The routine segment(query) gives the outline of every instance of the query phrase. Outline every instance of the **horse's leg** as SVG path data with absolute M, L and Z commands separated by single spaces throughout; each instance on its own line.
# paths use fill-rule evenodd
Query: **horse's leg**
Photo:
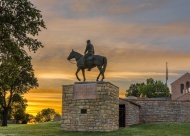
M 104 69 L 100 66 L 98 66 L 98 68 L 100 72 L 97 78 L 97 82 L 100 76 L 101 74 L 102 76 L 101 82 L 102 80 L 103 82 L 104 76 L 104 71 L 101 71 Z
M 76 77 L 80 82 L 80 78 L 78 76 L 78 72 L 80 71 L 80 67 L 78 67 L 76 73 Z
M 96 80 L 97 81 L 99 81 L 99 78 L 101 74 L 100 72 Z
M 85 69 L 82 69 L 82 73 L 84 81 L 85 82 L 86 81 L 85 74 Z
M 100 73 L 99 74 L 96 80 L 97 81 L 98 81 L 101 74 L 101 68 L 102 70 L 101 66 L 97 66 L 98 69 Z
M 104 74 L 104 70 L 102 73 L 101 71 L 102 77 L 101 81 L 103 81 L 104 77 L 105 79 Z

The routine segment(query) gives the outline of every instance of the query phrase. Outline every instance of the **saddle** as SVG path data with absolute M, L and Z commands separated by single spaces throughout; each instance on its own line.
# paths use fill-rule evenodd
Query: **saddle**
M 93 56 L 88 56 L 86 59 L 86 61 L 88 61 L 93 60 Z
M 88 68 L 88 71 L 90 71 L 93 64 L 93 58 L 94 60 L 93 55 L 88 56 L 85 60 L 85 63 Z

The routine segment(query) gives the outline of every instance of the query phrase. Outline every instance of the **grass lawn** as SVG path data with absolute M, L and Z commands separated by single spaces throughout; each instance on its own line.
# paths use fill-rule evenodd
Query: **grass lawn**
M 61 123 L 59 122 L 49 122 L 48 123 L 32 124 L 22 125 L 12 124 L 7 126 L 9 127 L 0 127 L 0 136 L 190 136 L 190 123 L 148 123 L 146 124 L 134 125 L 128 128 L 123 128 L 113 132 L 71 132 L 63 131 L 60 129 Z

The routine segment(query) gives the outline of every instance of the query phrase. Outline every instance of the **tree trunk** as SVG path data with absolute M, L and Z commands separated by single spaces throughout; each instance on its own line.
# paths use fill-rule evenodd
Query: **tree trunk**
M 8 114 L 8 109 L 10 108 L 6 107 L 3 107 L 3 117 L 2 126 L 7 126 L 7 122 Z

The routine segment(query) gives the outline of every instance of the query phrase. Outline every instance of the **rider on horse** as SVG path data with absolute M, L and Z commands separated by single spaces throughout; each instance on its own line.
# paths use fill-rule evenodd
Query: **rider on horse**
M 84 57 L 84 62 L 83 62 L 85 66 L 85 61 L 88 60 L 88 56 L 89 57 L 94 55 L 94 47 L 91 43 L 90 40 L 87 40 L 87 43 L 86 48 L 84 54 L 85 54 Z M 90 69 L 92 68 L 88 68 L 88 71 L 92 70 Z M 92 57 L 90 58 L 89 59 L 90 60 L 94 58 Z
M 94 48 L 92 44 L 91 45 L 90 41 L 87 41 L 87 49 L 85 51 L 85 55 L 83 56 L 83 55 L 73 50 L 71 52 L 67 58 L 67 60 L 70 60 L 74 58 L 76 61 L 77 66 L 77 70 L 75 74 L 77 79 L 80 81 L 80 78 L 78 77 L 78 73 L 81 69 L 83 76 L 84 80 L 82 81 L 86 81 L 85 74 L 85 70 L 86 68 L 90 69 L 96 67 L 97 67 L 99 71 L 99 75 L 97 77 L 96 81 L 99 81 L 99 77 L 102 76 L 101 82 L 105 77 L 104 78 L 104 73 L 106 69 L 107 63 L 107 58 L 103 56 L 97 55 L 93 55 L 94 53 Z M 86 64 L 84 63 L 84 56 L 86 59 Z M 88 57 L 86 57 L 86 56 L 90 56 Z

